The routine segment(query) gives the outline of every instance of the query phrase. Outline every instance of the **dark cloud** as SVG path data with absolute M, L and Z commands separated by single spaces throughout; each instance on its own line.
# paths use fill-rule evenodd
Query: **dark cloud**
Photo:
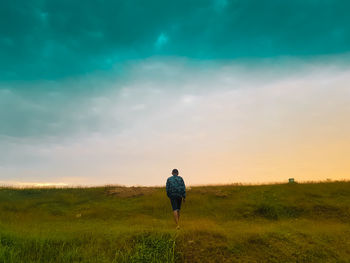
M 108 96 L 119 84 L 115 82 L 111 85 L 110 81 L 106 80 L 102 81 L 97 77 L 77 80 L 79 79 L 60 81 L 47 81 L 16 85 L 17 84 L 0 85 L 0 136 L 13 137 L 35 137 L 43 140 L 47 137 L 68 136 L 75 135 L 79 136 L 80 133 L 88 131 L 90 133 L 99 132 L 102 130 L 118 130 L 119 121 L 114 118 L 109 111 L 109 105 L 113 103 Z
M 350 22 L 347 12 L 350 8 L 350 2 L 345 0 L 303 1 L 281 1 L 277 0 L 263 1 L 250 0 L 240 1 L 153 1 L 133 0 L 123 1 L 101 0 L 76 1 L 66 0 L 32 0 L 26 1 L 6 0 L 0 2 L 0 79 L 54 79 L 85 74 L 93 71 L 110 69 L 116 63 L 121 63 L 126 60 L 139 59 L 156 55 L 181 56 L 199 59 L 224 59 L 287 56 L 305 56 L 348 52 L 350 48 Z M 156 44 L 160 36 L 167 40 L 160 45 Z

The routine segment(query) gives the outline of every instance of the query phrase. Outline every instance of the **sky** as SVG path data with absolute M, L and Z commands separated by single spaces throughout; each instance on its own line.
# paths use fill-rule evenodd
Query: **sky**
M 134 185 L 163 185 L 173 168 L 177 168 L 188 185 L 237 183 L 255 183 L 286 182 L 291 176 L 297 181 L 350 180 L 350 20 L 348 13 L 350 2 L 345 0 L 261 1 L 256 0 L 150 1 L 133 0 L 123 1 L 99 0 L 73 1 L 61 0 L 0 1 L 0 185 L 103 185 L 107 184 Z

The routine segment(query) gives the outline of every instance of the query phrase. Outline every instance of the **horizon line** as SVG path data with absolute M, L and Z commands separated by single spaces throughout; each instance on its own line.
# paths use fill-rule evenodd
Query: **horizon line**
M 109 188 L 117 187 L 130 188 L 163 188 L 166 186 L 160 185 L 154 185 L 150 186 L 140 185 L 132 185 L 112 184 L 90 185 L 69 184 L 65 183 L 27 183 L 29 182 L 22 183 L 18 182 L 9 184 L 5 184 L 2 182 L 0 182 L 0 189 L 6 188 L 19 189 L 44 189 L 79 188 L 100 188 L 104 187 Z M 191 184 L 186 186 L 187 189 L 191 189 L 193 187 L 204 187 L 227 186 L 258 186 L 269 185 L 288 184 L 292 184 L 287 180 L 285 181 L 263 182 L 260 183 L 256 182 L 238 182 L 230 183 L 196 184 Z M 292 183 L 301 184 L 306 184 L 329 183 L 337 183 L 342 182 L 346 183 L 350 182 L 350 179 L 326 179 L 324 180 L 302 180 L 300 181 L 296 180 Z

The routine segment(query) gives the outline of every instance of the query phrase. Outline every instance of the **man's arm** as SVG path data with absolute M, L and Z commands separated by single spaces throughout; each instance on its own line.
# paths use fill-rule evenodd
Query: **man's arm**
M 182 181 L 182 195 L 185 200 L 186 197 L 186 189 L 185 184 L 183 179 L 181 177 Z
M 166 183 L 166 189 L 167 195 L 169 198 L 169 191 L 170 187 L 169 178 Z

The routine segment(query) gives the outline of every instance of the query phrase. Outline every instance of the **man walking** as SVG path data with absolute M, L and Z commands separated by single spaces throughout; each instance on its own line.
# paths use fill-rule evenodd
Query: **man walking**
M 186 190 L 184 181 L 181 176 L 178 175 L 179 173 L 177 169 L 173 169 L 172 172 L 172 176 L 167 179 L 166 185 L 166 189 L 167 195 L 170 199 L 173 211 L 175 223 L 176 223 L 177 229 L 179 229 L 179 221 L 181 205 L 182 201 L 186 202 L 185 201 L 186 195 Z

